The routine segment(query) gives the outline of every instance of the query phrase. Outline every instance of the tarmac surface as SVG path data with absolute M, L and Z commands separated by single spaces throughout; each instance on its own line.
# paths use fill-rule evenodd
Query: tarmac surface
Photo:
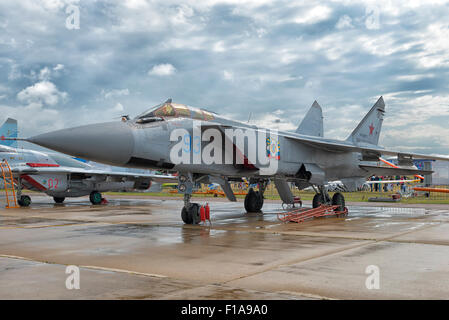
M 34 195 L 32 207 L 23 209 L 0 209 L 0 299 L 413 299 L 449 299 L 449 205 L 417 205 L 407 208 L 378 203 L 349 205 L 349 216 L 322 218 L 300 224 L 279 222 L 277 213 L 283 211 L 279 202 L 265 202 L 263 214 L 245 214 L 242 202 L 211 201 L 212 226 L 184 225 L 180 217 L 182 201 L 178 199 L 154 199 L 150 197 L 108 196 L 108 205 L 92 206 L 86 197 L 69 199 L 62 205 L 55 205 L 50 197 Z M 66 289 L 66 267 L 70 265 L 78 266 L 80 271 L 80 289 Z M 201 204 L 207 200 L 193 199 Z M 378 282 L 373 278 L 378 274 Z

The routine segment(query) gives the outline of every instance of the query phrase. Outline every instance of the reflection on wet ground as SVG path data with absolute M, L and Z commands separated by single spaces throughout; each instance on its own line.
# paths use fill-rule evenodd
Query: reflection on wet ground
M 26 209 L 0 210 L 0 298 L 55 298 L 74 299 L 78 298 L 219 299 L 292 299 L 341 298 L 345 299 L 398 298 L 449 298 L 449 207 L 416 207 L 410 208 L 354 205 L 349 207 L 349 217 L 316 219 L 301 224 L 280 222 L 276 215 L 283 210 L 278 202 L 265 202 L 264 213 L 245 213 L 242 202 L 211 201 L 212 225 L 196 226 L 184 225 L 179 217 L 183 201 L 145 198 L 110 197 L 108 205 L 91 206 L 87 198 L 69 200 L 63 205 L 54 205 L 47 196 L 34 196 L 32 206 Z M 78 265 L 81 269 L 81 290 L 65 290 L 66 265 Z M 365 283 L 368 276 L 365 272 L 369 265 L 379 266 L 381 281 L 380 289 L 367 289 Z

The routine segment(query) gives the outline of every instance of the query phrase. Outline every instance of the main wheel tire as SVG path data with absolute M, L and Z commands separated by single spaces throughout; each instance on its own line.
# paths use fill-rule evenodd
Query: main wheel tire
M 184 206 L 181 212 L 181 217 L 184 223 L 189 224 L 197 224 L 201 221 L 200 212 L 200 208 L 199 204 L 195 203 L 192 203 L 188 209 Z
M 256 212 L 260 212 L 262 208 L 264 203 L 264 199 L 261 193 L 259 192 L 261 191 L 257 191 L 255 192 L 256 196 Z
M 192 224 L 197 224 L 201 222 L 200 209 L 200 205 L 197 203 L 192 203 L 189 210 L 192 218 Z
M 97 205 L 101 203 L 102 197 L 101 193 L 100 193 L 96 191 L 92 191 L 89 197 L 90 201 L 93 205 Z
M 254 191 L 253 188 L 250 188 L 247 195 L 246 195 L 244 203 L 245 210 L 248 212 L 260 212 L 263 206 L 264 201 L 263 197 L 259 191 Z
M 60 204 L 64 202 L 65 198 L 66 197 L 53 197 L 53 198 L 55 202 L 55 203 Z
M 184 223 L 187 224 L 192 224 L 193 220 L 192 221 L 192 217 L 189 213 L 185 206 L 182 209 L 181 213 L 181 217 Z
M 334 194 L 332 198 L 332 205 L 339 205 L 339 207 L 335 209 L 335 211 L 339 211 L 343 212 L 345 208 L 345 201 L 344 196 L 340 193 L 338 192 Z
M 18 201 L 17 201 L 20 206 L 23 207 L 28 207 L 31 203 L 31 198 L 27 195 L 22 195 Z
M 324 198 L 323 194 L 319 193 L 317 193 L 313 198 L 312 204 L 313 208 L 316 208 L 323 204 L 327 203 L 326 202 Z

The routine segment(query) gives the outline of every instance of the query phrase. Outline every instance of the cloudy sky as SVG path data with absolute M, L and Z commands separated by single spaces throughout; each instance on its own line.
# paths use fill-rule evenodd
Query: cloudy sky
M 174 101 L 208 109 L 238 120 L 247 120 L 251 111 L 253 123 L 269 125 L 280 118 L 279 128 L 291 130 L 296 127 L 313 101 L 317 99 L 324 111 L 326 137 L 345 138 L 381 94 L 388 106 L 380 143 L 391 148 L 422 153 L 449 154 L 449 5 L 447 1 L 430 0 L 392 1 L 314 1 L 218 0 L 191 1 L 99 0 L 32 0 L 10 1 L 2 0 L 0 6 L 0 122 L 9 117 L 18 118 L 21 137 L 66 127 L 113 120 L 126 113 L 134 116 L 148 108 L 171 97 Z

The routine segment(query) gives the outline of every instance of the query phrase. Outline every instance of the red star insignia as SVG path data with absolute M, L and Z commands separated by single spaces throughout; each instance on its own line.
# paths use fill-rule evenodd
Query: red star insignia
M 371 136 L 375 127 L 374 127 L 372 123 L 369 127 L 370 133 L 369 133 Z

